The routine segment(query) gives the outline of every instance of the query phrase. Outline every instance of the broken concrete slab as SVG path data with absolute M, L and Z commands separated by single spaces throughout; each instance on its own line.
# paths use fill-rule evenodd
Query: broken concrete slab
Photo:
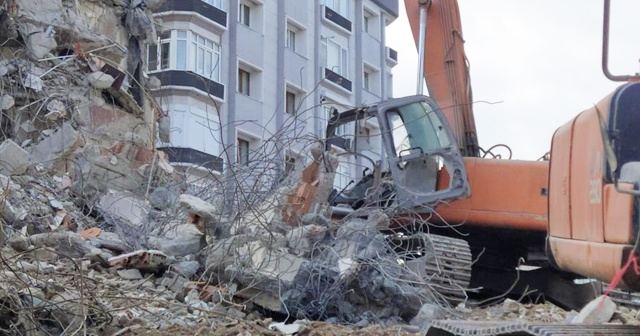
M 303 254 L 311 251 L 314 245 L 324 239 L 329 228 L 313 224 L 312 224 L 295 228 L 291 230 L 286 234 L 287 246 L 293 250 L 294 254 Z
M 24 149 L 10 139 L 7 139 L 0 144 L 0 174 L 7 175 L 19 175 L 24 174 L 31 163 L 29 155 Z
M 13 96 L 5 94 L 0 97 L 0 110 L 4 111 L 8 110 L 14 106 L 15 105 L 15 101 L 13 97 Z
M 122 279 L 129 280 L 138 280 L 143 278 L 142 274 L 141 274 L 140 270 L 136 269 L 121 269 L 117 271 L 117 273 Z
M 112 86 L 115 81 L 115 78 L 108 74 L 99 71 L 87 74 L 87 80 L 94 88 L 99 89 L 106 89 Z
M 45 233 L 33 235 L 29 237 L 30 243 L 36 247 L 50 247 L 55 249 L 60 255 L 73 258 L 81 258 L 92 251 L 94 248 L 78 234 L 73 232 L 54 232 L 52 233 Z
M 221 204 L 212 204 L 192 195 L 182 194 L 178 199 L 180 206 L 188 212 L 190 216 L 190 222 L 196 225 L 201 232 L 210 235 L 215 234 L 222 210 L 221 208 Z
M 70 123 L 66 122 L 61 127 L 48 137 L 42 140 L 37 144 L 28 150 L 29 153 L 33 162 L 38 163 L 48 168 L 53 167 L 58 159 L 64 158 L 72 152 L 79 143 L 80 139 L 80 135 Z
M 149 212 L 149 208 L 145 201 L 131 192 L 125 191 L 120 192 L 116 192 L 104 195 L 99 200 L 98 205 L 103 212 L 109 215 L 125 221 L 137 227 L 141 226 L 143 224 L 148 220 Z
M 583 324 L 601 324 L 609 322 L 616 310 L 616 305 L 610 297 L 605 295 L 603 295 L 593 300 L 584 307 L 583 308 L 572 322 L 572 323 Z
M 27 50 L 30 58 L 35 61 L 42 59 L 49 55 L 51 51 L 57 47 L 57 44 L 55 40 L 49 32 L 36 32 L 29 34 L 25 41 Z

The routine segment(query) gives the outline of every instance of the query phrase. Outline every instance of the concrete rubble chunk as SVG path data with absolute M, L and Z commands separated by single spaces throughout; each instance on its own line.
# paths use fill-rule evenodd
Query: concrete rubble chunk
M 145 201 L 131 192 L 125 191 L 121 192 L 117 192 L 104 195 L 99 199 L 98 205 L 105 214 L 124 220 L 136 227 L 140 226 L 147 221 L 149 213 L 148 207 Z
M 19 175 L 24 174 L 31 163 L 29 155 L 24 149 L 10 139 L 7 139 L 0 144 L 0 174 L 7 175 Z
M 610 321 L 616 310 L 617 306 L 609 296 L 602 295 L 588 303 L 579 313 L 572 322 L 578 324 L 602 324 Z
M 204 237 L 193 225 L 187 224 L 181 224 L 170 230 L 164 237 L 153 239 L 152 238 L 151 247 L 157 250 L 161 251 L 170 256 L 177 257 L 183 257 L 185 256 L 199 253 L 206 245 Z
M 122 269 L 117 271 L 118 275 L 123 279 L 128 280 L 138 280 L 143 278 L 142 274 L 141 274 L 140 270 L 136 269 Z
M 100 71 L 96 71 L 87 75 L 87 79 L 92 86 L 97 89 L 106 89 L 110 87 L 115 82 L 115 78 L 110 75 Z
M 168 268 L 169 262 L 166 255 L 160 251 L 154 250 L 139 250 L 133 252 L 109 258 L 108 262 L 111 267 L 126 268 L 134 268 L 149 272 L 156 272 Z
M 81 258 L 92 251 L 94 248 L 78 234 L 73 232 L 54 232 L 52 233 L 45 233 L 33 235 L 29 237 L 30 243 L 36 247 L 50 247 L 54 249 L 63 256 L 74 258 Z
M 189 213 L 189 221 L 195 225 L 201 232 L 210 235 L 215 233 L 220 218 L 221 208 L 221 204 L 212 204 L 192 195 L 183 194 L 179 196 L 178 200 L 181 207 Z
M 13 97 L 10 95 L 5 94 L 0 97 L 0 110 L 4 111 L 8 110 L 14 106 L 15 105 L 15 101 Z
M 422 333 L 426 333 L 432 324 L 434 320 L 441 319 L 445 317 L 446 313 L 443 308 L 434 304 L 428 304 L 423 305 L 420 309 L 417 315 L 411 319 L 410 323 L 411 325 L 419 327 Z
M 70 123 L 66 122 L 61 127 L 48 137 L 42 140 L 36 145 L 30 148 L 28 151 L 33 162 L 38 163 L 46 167 L 52 167 L 57 159 L 63 158 L 70 154 L 77 145 L 80 139 L 80 135 Z
M 36 61 L 45 58 L 51 51 L 57 47 L 57 43 L 50 33 L 44 32 L 36 32 L 28 35 L 26 42 L 26 47 L 29 52 L 29 56 Z

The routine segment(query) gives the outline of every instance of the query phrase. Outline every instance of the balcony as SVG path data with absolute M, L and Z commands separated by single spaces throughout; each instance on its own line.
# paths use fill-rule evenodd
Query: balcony
M 392 67 L 393 66 L 397 65 L 398 61 L 398 52 L 395 50 L 389 47 L 386 47 L 386 58 L 387 62 L 391 63 Z
M 327 68 L 325 68 L 325 78 L 333 83 L 350 92 L 352 92 L 352 82 L 339 74 Z
M 189 87 L 194 88 L 219 99 L 223 101 L 225 96 L 225 86 L 217 82 L 199 75 L 190 71 L 178 70 L 166 70 L 164 71 L 155 72 L 151 74 L 161 79 L 162 87 L 172 86 L 175 87 Z
M 155 12 L 158 13 L 173 11 L 190 12 L 197 13 L 225 28 L 227 27 L 227 13 L 224 11 L 214 6 L 208 4 L 200 0 L 166 0 L 165 4 Z
M 392 15 L 396 17 L 398 17 L 399 13 L 399 7 L 398 0 L 372 0 L 372 2 L 388 12 Z
M 191 148 L 173 147 L 162 147 L 157 149 L 165 152 L 168 156 L 170 163 L 183 164 L 188 164 L 205 168 L 213 171 L 222 172 L 224 163 L 223 159 Z
M 326 20 L 335 25 L 341 29 L 345 32 L 350 34 L 352 31 L 352 25 L 351 21 L 344 17 L 340 14 L 327 6 L 323 6 L 323 15 Z

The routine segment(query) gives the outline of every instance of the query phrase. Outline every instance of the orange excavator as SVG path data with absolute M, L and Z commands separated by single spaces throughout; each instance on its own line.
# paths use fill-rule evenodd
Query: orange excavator
M 560 277 L 585 277 L 607 282 L 614 280 L 619 287 L 640 290 L 640 274 L 636 260 L 640 254 L 639 238 L 640 230 L 640 145 L 636 132 L 640 124 L 640 77 L 613 75 L 608 69 L 608 51 L 610 0 L 604 0 L 603 49 L 602 64 L 605 75 L 611 80 L 626 82 L 593 107 L 579 114 L 558 129 L 552 138 L 549 161 L 529 161 L 484 159 L 478 143 L 472 108 L 471 87 L 458 6 L 456 0 L 404 0 L 414 37 L 422 58 L 420 78 L 424 77 L 431 97 L 439 106 L 446 118 L 463 156 L 471 196 L 440 205 L 434 210 L 439 216 L 432 216 L 434 223 L 461 224 L 457 229 L 468 234 L 467 239 L 479 264 L 486 269 L 515 266 L 520 258 L 541 266 L 552 265 L 565 272 Z M 535 277 L 529 285 L 553 292 L 553 285 L 539 284 L 551 278 L 547 275 Z M 480 272 L 478 277 L 487 280 L 478 284 L 496 281 L 495 273 Z M 446 171 L 440 170 L 439 184 L 447 183 Z

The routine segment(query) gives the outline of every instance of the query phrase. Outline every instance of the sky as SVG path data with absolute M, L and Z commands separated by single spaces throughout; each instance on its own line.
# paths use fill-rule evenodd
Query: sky
M 480 146 L 486 149 L 496 144 L 506 144 L 513 150 L 513 159 L 536 160 L 549 151 L 554 131 L 584 110 L 591 107 L 622 84 L 609 81 L 601 71 L 603 0 L 459 0 L 465 49 L 470 65 L 474 103 L 473 107 Z M 634 74 L 640 71 L 640 0 L 614 0 L 611 5 L 610 68 L 613 75 Z M 417 52 L 404 8 L 404 1 L 400 0 L 400 17 L 387 28 L 387 45 L 398 51 L 399 64 L 393 68 L 395 97 L 414 95 L 416 90 Z

